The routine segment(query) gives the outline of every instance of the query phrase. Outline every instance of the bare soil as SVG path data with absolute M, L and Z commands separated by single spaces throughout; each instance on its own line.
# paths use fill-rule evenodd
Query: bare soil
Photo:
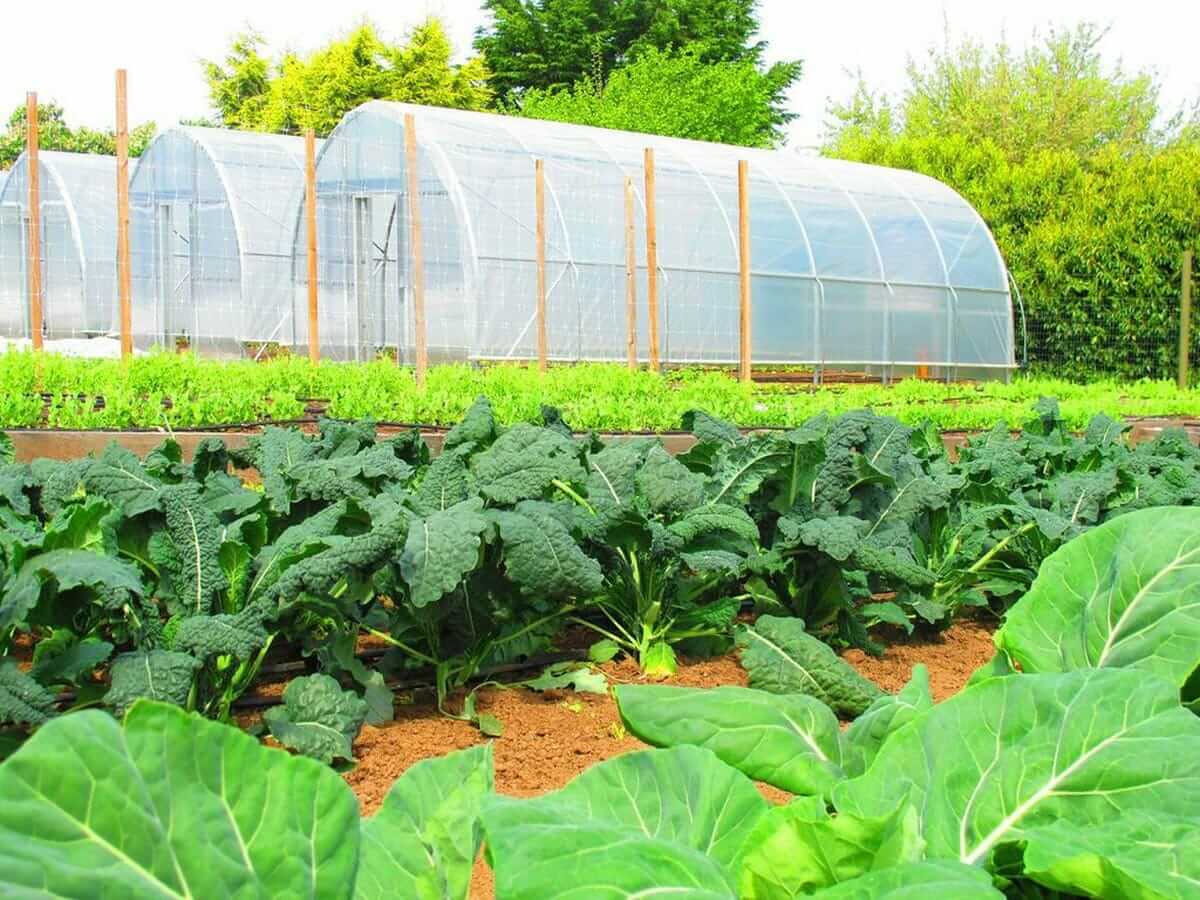
M 524 689 L 485 688 L 479 692 L 479 711 L 497 716 L 504 724 L 504 735 L 494 741 L 496 791 L 509 796 L 529 797 L 560 788 L 590 765 L 645 745 L 624 731 L 612 696 L 557 691 L 540 694 Z M 375 813 L 394 780 L 415 762 L 487 741 L 472 724 L 445 717 L 422 697 L 400 697 L 395 721 L 382 726 L 365 726 L 354 746 L 359 765 L 344 777 L 358 797 L 363 815 Z M 858 670 L 887 691 L 895 692 L 907 683 L 914 665 L 922 662 L 929 668 L 932 693 L 939 702 L 959 690 L 973 671 L 993 656 L 992 628 L 980 623 L 962 620 L 937 637 L 889 635 L 889 647 L 879 659 L 854 650 L 843 655 Z M 734 655 L 705 660 L 683 661 L 672 684 L 697 687 L 746 686 L 746 675 Z M 482 859 L 476 863 L 470 897 L 485 900 L 494 896 L 491 871 Z M 623 659 L 602 666 L 611 683 L 628 683 L 642 680 L 634 662 Z M 760 784 L 765 797 L 774 802 L 786 802 L 787 794 Z

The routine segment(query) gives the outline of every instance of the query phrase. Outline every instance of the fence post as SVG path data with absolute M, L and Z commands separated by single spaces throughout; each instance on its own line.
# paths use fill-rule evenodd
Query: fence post
M 416 384 L 424 387 L 428 362 L 427 355 L 424 286 L 423 255 L 418 171 L 417 166 L 418 157 L 414 115 L 406 113 L 404 118 L 410 231 L 410 244 L 412 273 Z
M 739 160 L 738 165 L 739 218 L 739 379 L 748 384 L 751 380 L 751 266 L 749 185 L 749 169 L 747 160 Z
M 538 158 L 535 162 L 535 214 L 536 226 L 535 230 L 536 248 L 536 332 L 538 365 L 539 371 L 546 372 L 548 368 L 547 353 L 546 262 L 545 195 L 544 160 Z
M 634 370 L 638 367 L 637 348 L 637 314 L 635 224 L 635 196 L 632 178 L 626 177 L 624 195 L 625 214 L 626 288 L 627 358 L 627 362 L 629 370 Z
M 305 131 L 306 152 L 305 161 L 305 171 L 306 187 L 305 193 L 306 211 L 308 330 L 308 352 L 310 363 L 314 365 L 319 364 L 318 265 L 317 240 L 317 207 L 315 165 L 316 150 L 314 130 L 310 128 Z
M 646 206 L 647 282 L 649 361 L 651 371 L 659 372 L 658 301 L 656 211 L 655 178 L 655 163 L 654 150 L 646 147 L 644 155 L 645 201 Z
M 129 142 L 127 100 L 127 71 L 119 68 L 116 72 L 116 132 L 115 136 L 117 165 L 117 252 L 120 341 L 122 359 L 130 357 L 133 351 L 131 298 L 131 285 L 129 189 Z
M 41 263 L 40 192 L 39 136 L 37 93 L 31 92 L 27 94 L 26 122 L 27 126 L 26 164 L 27 168 L 29 220 L 28 225 L 28 280 L 31 342 L 34 350 L 39 351 L 43 348 L 42 328 L 43 320 Z
M 1182 256 L 1182 285 L 1178 363 L 1178 386 L 1180 390 L 1187 390 L 1189 383 L 1190 341 L 1193 253 L 1192 249 L 1186 249 Z

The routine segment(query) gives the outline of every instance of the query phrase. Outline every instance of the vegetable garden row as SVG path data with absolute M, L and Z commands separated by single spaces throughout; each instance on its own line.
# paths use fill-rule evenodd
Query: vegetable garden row
M 315 408 L 344 421 L 369 416 L 381 421 L 448 427 L 459 421 L 478 395 L 489 396 L 501 420 L 537 423 L 541 404 L 556 406 L 574 427 L 609 432 L 675 430 L 687 409 L 700 408 L 745 427 L 788 427 L 821 413 L 836 414 L 866 407 L 878 408 L 914 427 L 927 420 L 942 430 L 982 430 L 1002 421 L 1015 428 L 1023 423 L 1030 405 L 1041 396 L 1058 397 L 1063 418 L 1072 429 L 1082 429 L 1099 412 L 1115 418 L 1176 417 L 1200 418 L 1200 390 L 1179 391 L 1171 381 L 1099 382 L 1083 385 L 1055 379 L 1018 378 L 1010 384 L 991 382 L 975 385 L 909 380 L 891 386 L 864 384 L 814 387 L 805 383 L 740 384 L 728 372 L 685 368 L 659 374 L 600 364 L 555 367 L 546 373 L 518 365 L 432 367 L 423 389 L 417 389 L 412 370 L 385 359 L 367 365 L 311 364 L 291 356 L 262 362 L 205 360 L 189 355 L 155 353 L 123 362 L 10 352 L 0 354 L 0 428 L 117 429 L 195 429 L 302 419 Z
M 677 896 L 699 898 L 1022 896 L 1190 897 L 1200 888 L 1200 683 L 1200 509 L 1200 452 L 1180 429 L 1131 447 L 1122 424 L 1101 414 L 1075 436 L 1054 401 L 1039 400 L 1018 436 L 1003 422 L 948 457 L 938 431 L 863 410 L 812 418 L 797 428 L 752 435 L 698 410 L 681 418 L 698 443 L 674 457 L 655 439 L 578 437 L 556 409 L 506 428 L 489 400 L 477 399 L 433 459 L 416 430 L 380 440 L 372 423 L 323 420 L 317 434 L 270 427 L 236 452 L 208 438 L 188 463 L 170 437 L 143 460 L 113 444 L 96 458 L 1 467 L 0 708 L 9 759 L 0 766 L 0 884 L 24 894 L 150 896 L 272 895 L 464 897 L 482 843 L 501 898 Z M 497 735 L 503 724 L 477 712 L 472 683 L 482 670 L 543 655 L 566 625 L 593 633 L 592 661 L 630 654 L 648 676 L 670 677 L 678 657 L 740 651 L 751 687 L 700 690 L 642 683 L 615 688 L 625 727 L 653 747 L 596 765 L 559 792 L 524 801 L 495 795 L 488 744 L 414 765 L 396 783 L 378 814 L 360 821 L 352 792 L 326 763 L 349 760 L 360 727 L 393 717 L 395 678 L 429 677 L 443 711 Z M 937 630 L 964 614 L 1003 614 L 996 657 L 956 696 L 935 706 L 922 669 L 899 695 L 885 694 L 839 659 L 832 647 L 880 652 L 872 626 Z M 306 659 L 314 673 L 295 678 L 263 721 L 288 756 L 227 725 L 238 700 L 254 689 L 269 656 Z M 579 664 L 547 670 L 540 685 L 577 685 L 592 673 Z M 795 796 L 788 806 L 769 806 L 752 781 L 769 783 Z

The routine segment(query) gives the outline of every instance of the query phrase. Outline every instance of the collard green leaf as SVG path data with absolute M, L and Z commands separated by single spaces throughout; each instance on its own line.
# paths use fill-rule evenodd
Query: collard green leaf
M 980 868 L 949 861 L 929 860 L 881 869 L 821 891 L 813 895 L 824 900 L 926 900 L 933 897 L 957 900 L 1003 900 L 1005 895 L 993 886 L 991 877 Z
M 874 701 L 868 709 L 854 720 L 844 734 L 844 767 L 847 775 L 854 776 L 861 774 L 868 768 L 889 736 L 933 706 L 928 670 L 922 663 L 914 666 L 909 683 L 896 695 L 885 694 Z
M 717 896 L 730 897 L 746 838 L 767 810 L 767 804 L 752 782 L 705 750 L 686 746 L 671 749 L 628 753 L 591 767 L 561 790 L 530 800 L 519 801 L 496 797 L 484 807 L 484 827 L 496 873 L 498 897 L 554 896 L 534 891 L 552 884 L 593 885 L 591 896 L 634 896 L 633 890 L 679 885 L 691 888 L 706 887 Z M 694 870 L 684 881 L 681 862 L 687 860 Z M 581 856 L 594 858 L 596 864 L 580 865 Z
M 406 897 L 415 900 L 466 900 L 473 867 L 481 843 L 482 829 L 479 819 L 482 805 L 493 789 L 492 745 L 485 744 L 414 764 L 392 785 L 379 812 L 362 823 L 362 848 L 355 895 L 360 900 Z
M 6 861 L 0 877 L 5 893 L 66 897 L 117 896 L 129 898 L 275 896 L 350 898 L 358 856 L 357 803 L 337 774 L 314 762 L 265 748 L 245 733 L 163 705 L 143 702 L 131 709 L 122 726 L 98 710 L 74 713 L 49 723 L 0 767 L 0 856 Z
M 1060 820 L 1085 828 L 1140 812 L 1193 816 L 1200 807 L 1200 720 L 1179 705 L 1178 688 L 1145 672 L 1102 668 L 1061 674 L 1023 675 L 986 680 L 921 714 L 885 742 L 865 775 L 835 787 L 833 798 L 838 811 L 862 817 L 877 817 L 893 810 L 897 797 L 906 795 L 919 811 L 928 857 L 957 859 L 969 865 L 987 864 L 998 846 L 1023 841 L 1028 832 Z
M 482 536 L 488 527 L 488 521 L 482 514 L 482 500 L 473 498 L 451 508 L 411 522 L 400 561 L 401 572 L 410 589 L 411 602 L 418 607 L 428 606 L 459 586 L 465 576 L 478 565 Z
M 154 650 L 123 653 L 114 658 L 109 671 L 111 685 L 104 702 L 119 714 L 124 714 L 138 700 L 144 698 L 182 706 L 187 702 L 195 673 L 202 663 L 188 654 L 167 650 Z
M 1027 836 L 1023 859 L 1024 875 L 1045 886 L 1072 895 L 1150 900 L 1187 900 L 1200 893 L 1200 827 L 1195 816 L 1179 817 L 1151 811 L 1126 815 L 1100 826 L 1083 828 L 1062 820 L 1034 830 Z
M 688 745 L 703 747 L 750 778 L 771 784 L 798 795 L 825 795 L 841 777 L 842 753 L 838 720 L 824 703 L 811 697 L 796 694 L 782 696 L 751 689 L 732 687 L 701 689 L 653 685 L 619 685 L 614 689 L 621 716 L 629 731 L 652 746 L 665 747 Z
M 568 483 L 582 481 L 584 473 L 576 455 L 576 447 L 571 440 L 552 430 L 519 423 L 501 436 L 486 450 L 472 458 L 472 467 L 480 492 L 489 500 L 497 504 L 511 505 L 523 500 L 541 497 L 554 480 L 560 480 Z
M 56 714 L 55 696 L 29 675 L 19 670 L 15 662 L 6 661 L 0 664 L 0 724 L 42 725 Z
M 1064 545 L 1044 562 L 1030 591 L 1011 609 L 995 642 L 1026 672 L 1053 672 L 1102 667 L 1133 668 L 1158 675 L 1181 687 L 1200 665 L 1200 508 L 1171 508 L 1133 512 L 1115 519 Z
M 764 616 L 758 619 L 754 627 L 738 630 L 737 642 L 742 651 L 741 662 L 749 675 L 751 687 L 779 694 L 797 693 L 810 695 L 826 703 L 836 712 L 856 716 L 864 712 L 883 692 L 834 653 L 828 645 L 805 632 L 803 620 Z
M 876 819 L 862 819 L 845 814 L 830 816 L 821 798 L 809 796 L 770 810 L 748 839 L 748 851 L 743 862 L 740 885 L 742 900 L 786 900 L 807 896 L 872 872 L 921 861 L 923 848 L 916 809 L 903 803 L 892 814 Z
M 604 584 L 600 563 L 585 554 L 565 527 L 553 514 L 547 504 L 534 501 L 523 501 L 512 511 L 500 511 L 493 513 L 504 549 L 504 566 L 507 576 L 527 593 L 547 598 L 591 597 L 598 593 Z
M 343 690 L 336 680 L 327 675 L 318 674 L 293 679 L 283 691 L 283 705 L 267 710 L 263 718 L 272 735 L 284 745 L 328 764 L 336 758 L 353 760 L 352 743 L 364 723 L 367 713 L 367 704 L 351 691 Z

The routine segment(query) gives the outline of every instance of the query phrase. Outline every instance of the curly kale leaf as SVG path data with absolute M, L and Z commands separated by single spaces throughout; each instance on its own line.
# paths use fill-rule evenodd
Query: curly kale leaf
M 689 410 L 682 415 L 682 428 L 696 437 L 699 442 L 721 444 L 731 447 L 738 446 L 743 440 L 743 436 L 735 424 L 722 420 L 700 410 Z
M 504 566 L 507 576 L 526 593 L 549 599 L 576 597 L 587 598 L 599 593 L 603 585 L 603 576 L 599 563 L 584 553 L 566 528 L 555 516 L 550 504 L 533 501 L 523 501 L 512 511 L 496 511 L 491 514 L 497 524 L 504 552 Z
M 481 494 L 494 503 L 510 506 L 522 500 L 540 498 L 556 479 L 567 483 L 583 481 L 584 473 L 577 457 L 577 449 L 573 441 L 552 430 L 525 424 L 518 424 L 501 436 L 486 450 L 474 456 L 472 466 Z
M 265 494 L 272 510 L 280 515 L 289 515 L 293 500 L 288 474 L 296 466 L 316 457 L 316 443 L 297 430 L 269 427 L 261 435 L 250 438 L 244 456 L 260 473 Z
M 427 517 L 414 518 L 409 527 L 406 542 L 399 562 L 402 575 L 409 587 L 411 603 L 418 608 L 428 606 L 459 586 L 465 576 L 478 567 L 483 536 L 489 527 L 488 519 L 482 515 L 482 499 L 473 498 Z
M 467 499 L 474 491 L 472 480 L 465 453 L 462 446 L 443 452 L 426 468 L 421 482 L 415 493 L 414 504 L 419 513 L 427 515 L 447 509 Z
M 29 465 L 11 463 L 0 466 L 0 500 L 6 503 L 13 511 L 22 516 L 29 516 L 32 511 L 27 489 L 34 487 L 37 483 L 32 473 Z
M 443 441 L 443 451 L 470 444 L 480 448 L 489 444 L 499 435 L 499 428 L 491 405 L 486 397 L 479 397 L 466 412 L 462 420 L 448 431 Z
M 741 505 L 745 503 L 758 491 L 765 481 L 772 478 L 794 459 L 794 445 L 781 435 L 770 434 L 729 448 L 719 455 L 706 488 L 706 494 L 710 502 Z
M 178 652 L 157 649 L 149 651 L 124 653 L 117 656 L 110 667 L 111 685 L 104 702 L 122 716 L 136 700 L 143 697 L 182 706 L 186 704 L 196 672 L 202 663 L 190 655 Z
M 585 488 L 590 506 L 602 520 L 609 521 L 634 505 L 637 489 L 637 477 L 644 460 L 656 443 L 649 439 L 633 439 L 609 444 L 599 451 L 588 455 L 586 461 L 587 473 Z
M 19 670 L 15 662 L 6 661 L 0 664 L 0 723 L 37 726 L 43 724 L 57 714 L 54 695 L 29 675 Z
M 222 538 L 222 526 L 216 516 L 203 505 L 199 486 L 192 481 L 178 485 L 164 486 L 161 491 L 166 530 L 152 535 L 149 549 L 160 571 L 160 594 L 172 614 L 198 615 L 210 612 L 216 599 L 230 586 L 219 560 Z
M 159 508 L 163 484 L 146 470 L 135 454 L 111 442 L 84 474 L 84 483 L 88 493 L 104 497 L 121 508 L 127 517 L 134 517 Z
M 90 457 L 63 462 L 46 459 L 38 459 L 33 461 L 30 466 L 35 486 L 39 489 L 39 502 L 43 513 L 48 519 L 57 516 L 70 501 L 78 499 L 85 495 L 86 488 L 85 483 L 87 474 L 94 462 Z
M 45 685 L 68 684 L 77 684 L 110 658 L 114 648 L 112 644 L 92 637 L 81 639 L 67 629 L 56 629 L 50 637 L 40 640 L 35 649 L 34 662 L 29 674 L 38 682 Z
M 252 605 L 235 614 L 202 615 L 188 617 L 180 621 L 173 640 L 173 649 L 186 653 L 200 660 L 208 660 L 216 656 L 230 655 L 241 661 L 249 659 L 263 647 L 269 639 L 269 634 L 263 624 L 266 612 L 261 606 Z
M 638 492 L 645 500 L 651 511 L 669 516 L 681 515 L 705 502 L 705 478 L 689 470 L 660 446 L 653 446 L 646 454 L 640 467 L 634 476 Z
M 272 735 L 283 745 L 328 764 L 336 758 L 353 759 L 352 744 L 367 716 L 367 704 L 352 691 L 343 690 L 336 680 L 327 675 L 318 674 L 294 679 L 284 689 L 283 705 L 268 710 L 263 718 Z

